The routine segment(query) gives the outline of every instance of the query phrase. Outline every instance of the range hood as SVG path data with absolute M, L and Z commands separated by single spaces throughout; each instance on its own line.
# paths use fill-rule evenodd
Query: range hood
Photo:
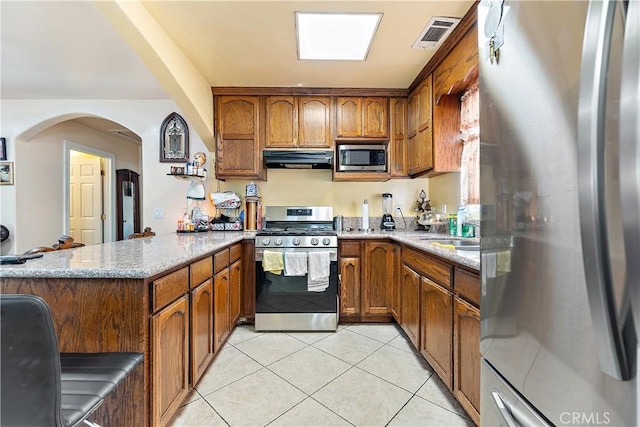
M 299 150 L 263 150 L 263 158 L 264 166 L 268 168 L 313 169 L 332 169 L 334 155 L 333 151 Z

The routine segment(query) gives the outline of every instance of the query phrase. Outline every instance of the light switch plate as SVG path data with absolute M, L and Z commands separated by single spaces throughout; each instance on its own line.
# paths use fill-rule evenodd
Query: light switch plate
M 154 219 L 164 219 L 164 208 L 154 208 Z

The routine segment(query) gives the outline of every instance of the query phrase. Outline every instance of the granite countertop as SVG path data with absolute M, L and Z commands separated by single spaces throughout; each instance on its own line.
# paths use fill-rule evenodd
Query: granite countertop
M 400 230 L 392 231 L 385 231 L 375 230 L 370 232 L 354 231 L 346 231 L 338 232 L 339 239 L 379 239 L 390 238 L 390 239 L 438 256 L 477 271 L 480 270 L 480 251 L 456 250 L 450 249 L 432 244 L 433 241 L 442 240 L 461 239 L 461 238 L 444 234 L 433 233 L 421 231 L 404 231 Z M 479 242 L 479 238 L 465 238 L 461 240 Z
M 150 277 L 207 254 L 248 238 L 254 238 L 256 232 L 235 232 L 175 233 L 162 234 L 151 237 L 127 240 L 58 251 L 43 253 L 43 257 L 29 260 L 24 264 L 10 265 L 0 265 L 0 277 L 94 278 L 125 278 L 140 279 Z
M 146 238 L 126 240 L 59 251 L 43 253 L 43 257 L 28 260 L 25 264 L 9 265 L 0 265 L 0 277 L 83 278 L 124 278 L 139 279 L 148 278 L 195 259 L 246 239 L 254 239 L 256 232 L 236 232 L 178 233 L 168 233 Z M 354 231 L 350 232 L 338 232 L 338 239 L 390 239 L 436 255 L 472 269 L 479 270 L 480 264 L 480 251 L 469 251 L 453 250 L 433 245 L 429 241 L 451 239 L 450 235 L 420 232 L 402 231 L 385 232 L 381 231 L 363 232 Z

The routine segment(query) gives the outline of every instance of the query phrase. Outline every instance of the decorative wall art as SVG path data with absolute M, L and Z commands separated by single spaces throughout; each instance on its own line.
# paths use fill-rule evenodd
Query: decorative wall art
M 174 112 L 167 116 L 162 123 L 160 130 L 160 162 L 168 162 L 181 163 L 189 160 L 189 136 L 187 124 L 183 118 L 178 114 Z
M 13 162 L 0 162 L 0 185 L 14 185 L 14 177 Z

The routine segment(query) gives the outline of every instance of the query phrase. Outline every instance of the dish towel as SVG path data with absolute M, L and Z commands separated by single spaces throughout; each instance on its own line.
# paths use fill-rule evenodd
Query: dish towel
M 307 262 L 307 252 L 284 252 L 284 272 L 285 276 L 302 276 L 306 275 L 308 271 Z
M 308 277 L 307 290 L 313 292 L 321 292 L 327 289 L 329 285 L 330 265 L 330 252 L 319 251 L 321 252 L 308 252 Z
M 284 258 L 282 252 L 265 250 L 263 253 L 262 266 L 265 272 L 270 272 L 276 275 L 280 275 L 284 268 Z

